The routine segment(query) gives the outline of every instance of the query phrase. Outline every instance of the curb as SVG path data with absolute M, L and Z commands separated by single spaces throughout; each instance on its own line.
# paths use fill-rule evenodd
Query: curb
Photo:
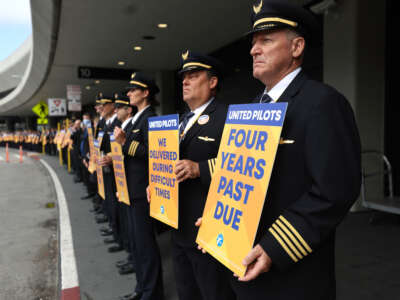
M 80 290 L 74 250 L 70 220 L 68 208 L 65 195 L 61 184 L 53 168 L 41 158 L 40 161 L 49 173 L 54 185 L 56 192 L 59 211 L 59 230 L 60 234 L 59 243 L 61 266 L 61 300 L 80 300 Z

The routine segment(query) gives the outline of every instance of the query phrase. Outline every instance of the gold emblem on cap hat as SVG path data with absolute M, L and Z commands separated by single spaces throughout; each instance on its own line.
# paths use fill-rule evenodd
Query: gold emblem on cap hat
M 182 53 L 182 59 L 185 60 L 187 59 L 189 54 L 189 50 L 188 50 L 184 53 Z
M 115 93 L 114 96 L 115 99 L 119 98 L 118 97 L 118 93 Z
M 253 6 L 253 10 L 255 14 L 258 14 L 259 13 L 261 9 L 263 4 L 263 0 L 261 0 L 258 6 L 254 5 Z
M 103 95 L 100 91 L 99 96 L 99 97 L 103 97 Z
M 136 75 L 136 71 L 135 73 L 132 73 L 131 78 L 132 79 L 134 79 Z

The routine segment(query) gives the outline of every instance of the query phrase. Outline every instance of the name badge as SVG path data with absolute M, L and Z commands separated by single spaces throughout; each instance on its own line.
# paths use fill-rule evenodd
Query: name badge
M 198 120 L 198 124 L 200 125 L 204 125 L 204 124 L 208 123 L 209 119 L 209 116 L 207 115 L 201 115 Z

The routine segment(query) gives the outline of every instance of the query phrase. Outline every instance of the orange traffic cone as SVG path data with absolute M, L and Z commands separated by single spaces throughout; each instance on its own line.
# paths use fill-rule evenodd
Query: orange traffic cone
M 6 161 L 8 164 L 9 160 L 9 154 L 8 143 L 6 143 Z
M 22 145 L 20 145 L 19 148 L 19 162 L 22 163 L 23 163 L 23 156 Z

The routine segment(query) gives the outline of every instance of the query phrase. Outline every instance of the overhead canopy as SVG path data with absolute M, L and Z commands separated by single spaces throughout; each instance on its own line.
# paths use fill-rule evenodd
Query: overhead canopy
M 78 78 L 78 67 L 82 66 L 141 70 L 149 73 L 164 70 L 177 70 L 179 63 L 180 53 L 188 48 L 208 54 L 240 38 L 248 29 L 250 25 L 249 19 L 252 2 L 247 0 L 223 1 L 206 0 L 200 1 L 182 1 L 178 0 L 160 1 L 154 0 L 144 1 L 122 0 L 118 1 L 78 0 L 58 1 L 45 0 L 41 1 L 31 1 L 33 41 L 32 46 L 32 55 L 23 78 L 15 89 L 0 101 L 0 115 L 33 115 L 31 108 L 41 100 L 57 97 L 66 98 L 66 85 L 71 84 L 82 86 L 82 104 L 93 102 L 96 94 L 100 91 L 107 93 L 118 91 L 126 85 L 126 80 L 107 80 L 101 79 L 99 83 L 95 83 L 95 78 L 86 79 Z M 157 24 L 167 24 L 167 28 L 159 28 Z M 133 47 L 141 47 L 141 51 L 136 51 Z M 307 1 L 296 1 L 302 4 Z M 0 79 L 4 74 L 0 71 Z M 118 65 L 122 61 L 125 65 Z

